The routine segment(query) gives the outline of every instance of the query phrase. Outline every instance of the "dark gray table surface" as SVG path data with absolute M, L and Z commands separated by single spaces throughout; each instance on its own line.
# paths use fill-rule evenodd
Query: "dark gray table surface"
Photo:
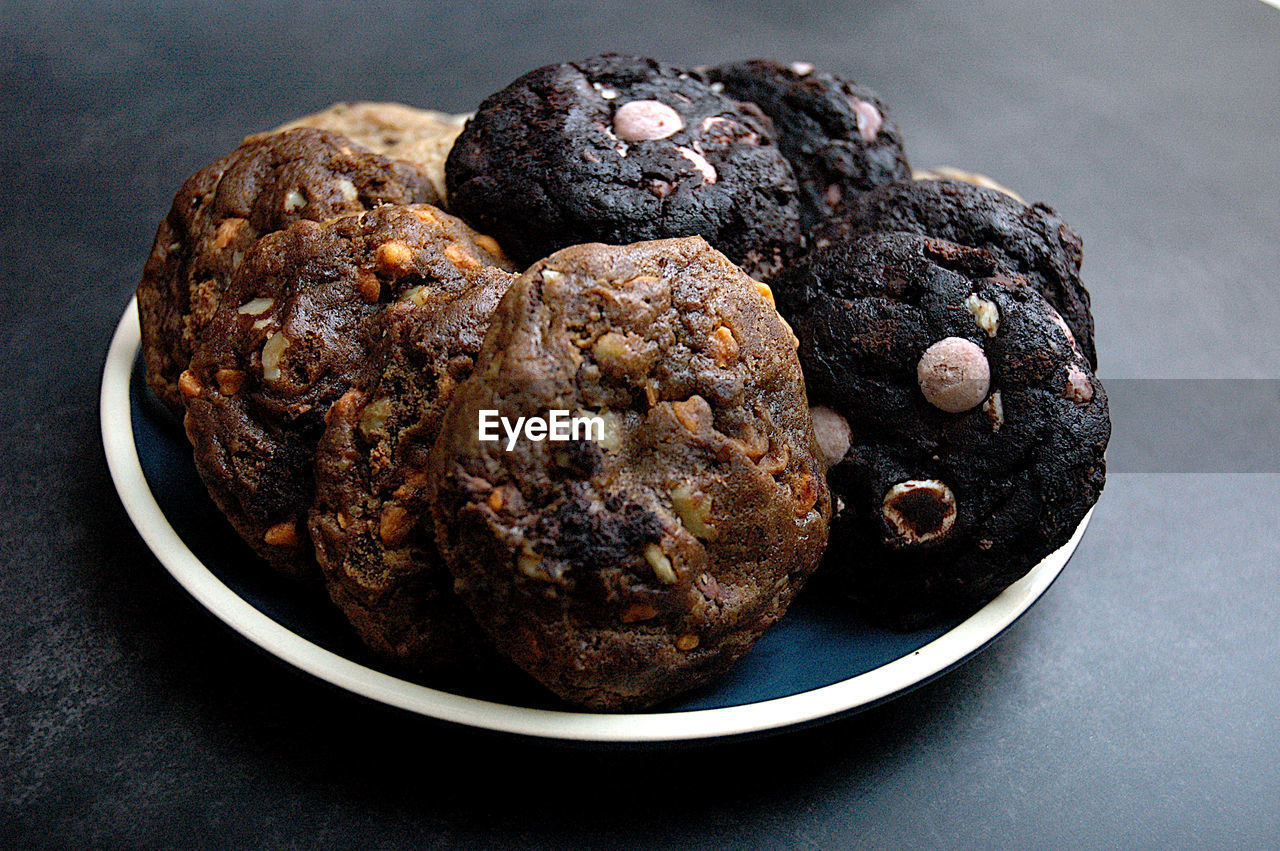
M 1280 13 L 1258 2 L 900 2 L 781 4 L 709 1 L 685 3 L 330 4 L 4 4 L 0 17 L 1 194 L 0 427 L 0 845 L 180 846 L 502 844 L 554 845 L 1273 846 L 1280 831 L 1280 469 L 1228 452 L 1206 468 L 1196 447 L 1259 439 L 1268 418 L 1228 417 L 1238 406 L 1183 399 L 1202 432 L 1163 452 L 1159 378 L 1244 378 L 1243 392 L 1270 398 L 1280 362 Z M 295 672 L 239 640 L 183 593 L 133 532 L 108 479 L 97 429 L 98 376 L 110 333 L 129 298 L 158 221 L 183 178 L 252 132 L 339 99 L 390 99 L 461 112 L 529 67 L 609 49 L 645 52 L 688 65 L 759 55 L 808 60 L 875 86 L 895 108 L 913 163 L 970 166 L 1056 207 L 1086 238 L 1086 279 L 1094 295 L 1102 377 L 1156 390 L 1116 424 L 1116 453 L 1136 460 L 1115 471 L 1077 556 L 1045 598 L 989 650 L 942 680 L 857 717 L 764 740 L 636 753 L 571 748 L 448 727 L 363 702 Z

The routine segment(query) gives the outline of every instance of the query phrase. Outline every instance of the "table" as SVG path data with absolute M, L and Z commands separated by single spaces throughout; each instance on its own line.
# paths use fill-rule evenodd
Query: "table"
M 1236 418 L 1216 401 L 1240 392 L 1264 407 L 1280 393 L 1280 12 L 1254 0 L 1220 2 L 810 2 L 794 8 L 758 2 L 369 5 L 285 3 L 83 5 L 60 0 L 0 11 L 0 187 L 4 187 L 0 305 L 0 444 L 8 451 L 0 478 L 0 844 L 7 846 L 556 845 L 1265 846 L 1280 833 L 1280 514 L 1268 416 Z M 448 727 L 363 702 L 285 667 L 240 640 L 185 596 L 139 541 L 111 489 L 96 428 L 98 377 L 108 338 L 135 285 L 155 227 L 181 180 L 252 132 L 340 99 L 387 99 L 461 112 L 529 67 L 609 49 L 651 53 L 681 65 L 762 55 L 807 60 L 873 85 L 894 108 L 914 164 L 968 166 L 1053 205 L 1084 235 L 1103 377 L 1118 386 L 1113 473 L 1087 536 L 1060 582 L 989 650 L 945 678 L 854 718 L 761 740 L 622 751 L 564 746 Z M 1176 390 L 1197 418 L 1161 423 L 1161 394 Z M 1162 451 L 1161 435 L 1182 428 L 1178 452 Z M 1196 444 L 1242 449 L 1201 456 Z

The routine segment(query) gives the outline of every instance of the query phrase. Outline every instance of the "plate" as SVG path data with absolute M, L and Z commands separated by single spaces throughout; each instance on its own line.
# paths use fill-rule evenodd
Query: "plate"
M 425 716 L 479 728 L 554 739 L 626 743 L 692 740 L 755 734 L 828 719 L 877 704 L 943 674 L 987 646 L 1047 590 L 1078 545 L 1093 511 L 1086 515 L 1068 543 L 972 616 L 908 634 L 883 630 L 851 618 L 838 601 L 802 594 L 789 611 L 722 680 L 644 713 L 600 714 L 562 710 L 541 692 L 513 690 L 498 694 L 456 694 L 398 677 L 358 643 L 335 608 L 318 592 L 306 593 L 264 570 L 213 506 L 197 476 L 183 431 L 147 392 L 139 355 L 140 333 L 135 301 L 131 301 L 118 325 L 108 351 L 101 390 L 101 427 L 106 456 L 114 484 L 131 520 L 160 563 L 203 606 L 238 633 L 276 657 L 327 682 L 370 699 Z

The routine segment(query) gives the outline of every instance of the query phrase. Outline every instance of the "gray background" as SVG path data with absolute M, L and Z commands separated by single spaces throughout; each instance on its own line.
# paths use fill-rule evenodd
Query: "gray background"
M 5 4 L 0 14 L 1 270 L 0 445 L 7 449 L 0 490 L 0 844 L 211 845 L 484 843 L 1108 846 L 1271 844 L 1280 830 L 1279 475 L 1256 474 L 1247 452 L 1206 467 L 1178 460 L 1226 440 L 1267 446 L 1265 417 L 1200 415 L 1162 466 L 1159 390 L 1135 394 L 1114 446 L 1128 470 L 1214 470 L 1216 474 L 1120 472 L 1112 476 L 1088 534 L 1064 576 L 995 646 L 948 677 L 861 716 L 769 739 L 681 749 L 617 752 L 570 748 L 450 728 L 370 705 L 297 674 L 243 643 L 185 596 L 140 543 L 112 492 L 96 432 L 96 392 L 106 341 L 136 282 L 156 224 L 181 180 L 252 132 L 339 99 L 391 99 L 460 112 L 530 67 L 608 49 L 644 52 L 689 65 L 758 55 L 807 60 L 874 86 L 893 105 L 914 164 L 970 166 L 1055 207 L 1084 235 L 1104 379 L 1277 378 L 1280 364 L 1280 12 L 1250 0 L 1217 3 L 881 2 L 860 3 L 350 4 Z M 1255 390 L 1274 402 L 1273 380 Z

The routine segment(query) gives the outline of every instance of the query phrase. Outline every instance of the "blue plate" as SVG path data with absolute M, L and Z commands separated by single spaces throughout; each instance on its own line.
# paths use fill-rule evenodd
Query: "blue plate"
M 499 693 L 458 694 L 416 684 L 366 650 L 320 591 L 307 592 L 266 570 L 216 510 L 196 473 L 183 430 L 148 392 L 138 351 L 138 321 L 132 302 L 121 320 L 108 355 L 102 390 L 102 423 L 104 444 L 117 489 L 135 525 L 164 565 L 203 605 L 246 637 L 285 660 L 341 687 L 416 712 L 469 725 L 546 737 L 604 741 L 658 741 L 736 735 L 809 722 L 869 706 L 940 675 L 985 646 L 1044 592 L 1073 552 L 1089 520 L 1087 516 L 1068 545 L 1045 560 L 1011 588 L 974 615 L 908 634 L 889 631 L 862 622 L 837 600 L 815 594 L 799 596 L 786 615 L 727 675 L 709 686 L 661 705 L 656 711 L 618 715 L 565 711 L 534 687 L 513 686 Z

